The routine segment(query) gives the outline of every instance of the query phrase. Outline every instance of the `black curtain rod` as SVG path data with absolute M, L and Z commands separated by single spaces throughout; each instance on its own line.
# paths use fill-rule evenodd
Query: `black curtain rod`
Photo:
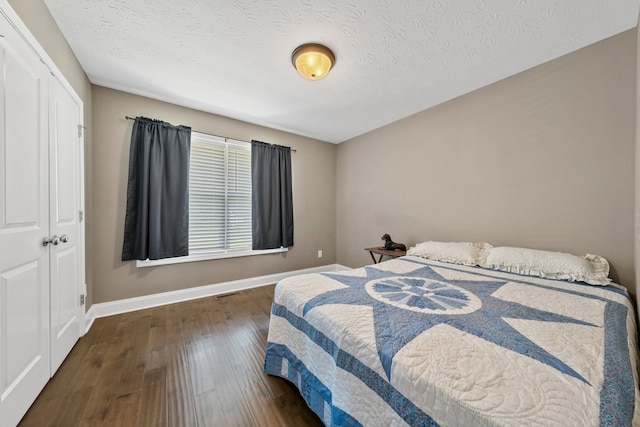
M 207 132 L 203 132 L 195 130 L 192 131 L 196 132 L 217 137 L 225 139 L 225 140 L 230 139 L 237 141 L 245 142 L 247 143 L 251 143 L 250 141 L 246 141 L 228 137 L 212 134 Z M 130 120 L 134 120 L 135 122 L 135 117 L 125 116 L 125 119 Z M 290 148 L 291 152 L 296 152 L 296 150 Z

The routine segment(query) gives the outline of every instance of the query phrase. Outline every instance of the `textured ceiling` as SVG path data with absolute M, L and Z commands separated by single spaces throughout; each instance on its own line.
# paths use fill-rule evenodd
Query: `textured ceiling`
M 639 0 L 235 0 L 221 1 L 193 0 L 44 0 L 92 83 L 334 143 L 336 144 L 631 28 L 637 25 Z M 324 80 L 308 81 L 299 76 L 290 62 L 291 52 L 300 44 L 319 41 L 334 50 L 337 65 Z M 150 114 L 143 111 L 122 111 L 122 115 Z

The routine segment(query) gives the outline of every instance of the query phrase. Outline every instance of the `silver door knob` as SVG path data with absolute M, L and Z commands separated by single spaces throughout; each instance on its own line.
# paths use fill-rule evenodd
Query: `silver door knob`
M 46 246 L 50 244 L 54 245 L 58 245 L 62 239 L 55 235 L 51 237 L 43 237 L 41 242 L 42 246 L 46 247 Z M 62 242 L 64 242 L 68 241 L 68 236 L 64 235 L 66 236 L 62 236 L 66 239 Z
M 60 242 L 65 243 L 66 243 L 70 240 L 69 239 L 68 235 L 64 235 L 60 236 Z

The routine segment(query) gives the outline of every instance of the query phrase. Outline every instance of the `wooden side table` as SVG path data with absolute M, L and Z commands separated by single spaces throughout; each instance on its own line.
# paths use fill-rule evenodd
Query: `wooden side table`
M 371 248 L 365 248 L 365 250 L 369 251 L 370 255 L 374 262 L 374 264 L 381 262 L 383 256 L 387 256 L 391 258 L 395 258 L 400 257 L 406 255 L 406 251 L 386 250 L 382 247 L 373 247 Z M 374 253 L 380 255 L 377 261 L 374 255 Z

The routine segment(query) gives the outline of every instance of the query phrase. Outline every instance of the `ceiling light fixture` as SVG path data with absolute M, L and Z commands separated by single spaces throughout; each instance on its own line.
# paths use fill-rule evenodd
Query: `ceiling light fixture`
M 312 43 L 299 46 L 292 53 L 291 59 L 294 66 L 302 77 L 311 80 L 318 80 L 324 78 L 335 64 L 335 57 L 332 51 L 323 45 Z

